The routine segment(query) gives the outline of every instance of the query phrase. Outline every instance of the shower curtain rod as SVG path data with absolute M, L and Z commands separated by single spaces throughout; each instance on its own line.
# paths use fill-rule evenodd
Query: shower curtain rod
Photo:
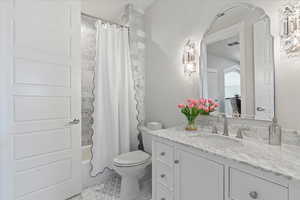
M 81 15 L 84 16 L 99 20 L 105 23 L 108 23 L 112 25 L 116 25 L 121 27 L 128 28 L 129 30 L 129 26 L 119 24 L 115 22 L 110 21 L 102 18 L 90 15 L 83 12 L 81 12 Z

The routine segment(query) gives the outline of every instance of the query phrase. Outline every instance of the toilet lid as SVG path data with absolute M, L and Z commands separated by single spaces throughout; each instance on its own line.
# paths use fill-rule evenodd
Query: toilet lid
M 143 164 L 149 160 L 151 156 L 149 154 L 142 151 L 132 151 L 134 152 L 130 152 L 122 154 L 118 156 L 114 159 L 114 164 L 118 166 L 134 166 L 138 165 Z

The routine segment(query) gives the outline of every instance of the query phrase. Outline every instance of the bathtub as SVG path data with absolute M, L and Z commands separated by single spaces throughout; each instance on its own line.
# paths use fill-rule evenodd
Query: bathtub
M 88 162 L 90 162 L 92 156 L 91 151 L 92 146 L 90 145 L 85 145 L 87 146 L 82 146 L 82 161 L 83 163 Z
M 82 152 L 82 185 L 83 189 L 86 188 L 90 187 L 97 184 L 100 184 L 106 181 L 109 177 L 112 172 L 108 171 L 107 170 L 104 174 L 93 177 L 90 176 L 90 166 L 92 154 L 91 153 L 91 145 L 81 146 Z

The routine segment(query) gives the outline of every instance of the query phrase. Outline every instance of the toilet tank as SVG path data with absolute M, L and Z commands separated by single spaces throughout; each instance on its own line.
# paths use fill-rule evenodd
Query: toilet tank
M 146 127 L 142 127 L 141 130 L 143 141 L 144 151 L 150 154 L 152 154 L 152 137 L 150 133 L 149 135 L 149 131 L 151 131 L 150 129 Z

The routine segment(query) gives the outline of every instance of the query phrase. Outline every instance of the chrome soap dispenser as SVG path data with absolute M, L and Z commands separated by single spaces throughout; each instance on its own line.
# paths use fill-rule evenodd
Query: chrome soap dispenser
M 272 123 L 269 127 L 269 144 L 272 145 L 281 145 L 282 143 L 282 131 L 281 127 L 278 123 L 278 121 L 276 115 L 273 119 Z

